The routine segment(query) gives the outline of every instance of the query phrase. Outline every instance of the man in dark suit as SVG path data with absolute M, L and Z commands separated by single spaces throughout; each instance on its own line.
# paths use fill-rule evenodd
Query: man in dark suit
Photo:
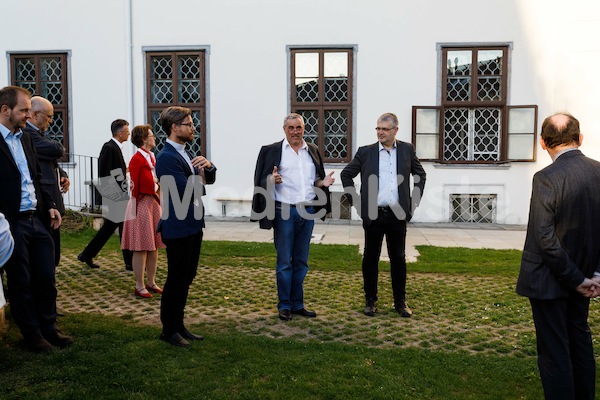
M 534 175 L 528 227 L 516 289 L 518 294 L 529 297 L 536 331 L 539 370 L 546 399 L 590 399 L 595 399 L 595 379 L 596 367 L 590 329 L 588 325 L 589 298 L 600 294 L 600 206 L 600 163 L 584 156 L 578 148 L 583 138 L 580 132 L 579 121 L 570 115 L 561 113 L 549 117 L 543 122 L 540 141 L 542 149 L 546 150 L 554 162 Z
M 316 312 L 305 309 L 303 283 L 309 268 L 308 263 L 310 241 L 314 225 L 314 219 L 319 217 L 324 219 L 326 213 L 330 212 L 329 186 L 334 183 L 333 172 L 326 176 L 321 155 L 316 146 L 305 142 L 303 138 L 305 125 L 301 115 L 293 113 L 285 117 L 283 129 L 286 136 L 284 140 L 261 148 L 258 158 L 254 178 L 255 192 L 253 197 L 251 221 L 258 221 L 262 229 L 274 229 L 274 242 L 277 254 L 276 273 L 279 303 L 278 308 L 279 319 L 286 321 L 292 320 L 292 314 L 308 317 L 316 317 Z
M 357 197 L 353 179 L 360 173 L 361 179 L 360 209 L 357 210 L 362 219 L 365 233 L 365 245 L 362 266 L 366 304 L 363 311 L 365 315 L 374 316 L 376 312 L 378 273 L 378 266 L 384 234 L 386 237 L 388 253 L 390 258 L 392 285 L 394 300 L 394 307 L 402 317 L 410 317 L 412 312 L 406 303 L 405 289 L 407 272 L 405 257 L 406 225 L 412 217 L 413 210 L 418 206 L 425 186 L 426 174 L 416 155 L 414 145 L 396 140 L 398 129 L 398 120 L 395 114 L 387 113 L 379 117 L 376 130 L 378 138 L 377 143 L 359 148 L 354 158 L 344 169 L 341 174 L 342 183 L 345 189 L 351 196 L 351 202 L 356 206 L 355 198 Z M 414 181 L 414 189 L 411 197 L 410 182 L 411 174 Z
M 184 311 L 190 286 L 196 274 L 200 255 L 204 225 L 204 210 L 201 198 L 205 193 L 204 185 L 214 183 L 216 178 L 216 167 L 202 155 L 193 156 L 186 148 L 186 143 L 191 143 L 194 139 L 195 128 L 190 109 L 176 106 L 171 106 L 162 111 L 160 121 L 162 128 L 168 135 L 165 145 L 156 158 L 156 171 L 161 187 L 162 216 L 158 228 L 166 248 L 168 266 L 167 277 L 162 293 L 160 317 L 163 327 L 160 339 L 174 346 L 185 347 L 191 346 L 189 340 L 203 340 L 202 336 L 190 332 L 184 325 Z
M 0 90 L 0 170 L 3 174 L 2 187 L 0 194 L 0 208 L 9 222 L 15 245 L 13 254 L 6 265 L 11 313 L 24 338 L 26 347 L 33 352 L 46 352 L 51 350 L 53 346 L 65 347 L 73 344 L 73 339 L 56 328 L 56 304 L 57 290 L 55 284 L 54 245 L 49 229 L 57 229 L 61 223 L 61 216 L 49 194 L 40 184 L 40 170 L 31 137 L 22 133 L 30 114 L 31 104 L 29 91 L 19 87 L 9 86 Z
M 40 184 L 50 193 L 52 200 L 63 217 L 65 210 L 62 194 L 68 190 L 70 183 L 67 173 L 58 165 L 58 161 L 64 156 L 64 148 L 61 143 L 47 138 L 45 134 L 53 120 L 54 113 L 54 109 L 51 103 L 45 98 L 38 96 L 31 97 L 31 115 L 27 122 L 23 132 L 31 136 L 38 157 L 38 161 L 41 171 L 41 175 Z M 55 265 L 58 266 L 60 259 L 60 228 L 51 230 L 51 234 L 55 244 Z
M 126 177 L 127 169 L 122 152 L 122 145 L 129 137 L 129 123 L 122 119 L 117 119 L 111 123 L 112 139 L 105 143 L 101 150 L 98 161 L 98 174 L 101 179 L 106 178 L 114 177 L 120 185 L 117 185 L 116 189 L 119 193 L 119 198 L 122 205 L 126 206 L 128 197 L 127 190 L 127 179 Z M 109 218 L 104 218 L 104 223 L 95 236 L 86 247 L 78 256 L 78 260 L 86 264 L 91 268 L 98 268 L 99 266 L 93 260 L 113 234 L 118 227 L 120 238 L 122 234 L 123 223 L 121 218 L 115 218 L 116 220 Z M 123 249 L 122 252 L 126 270 L 132 271 L 132 263 L 133 251 Z M 106 198 L 102 202 L 107 203 Z M 109 210 L 110 213 L 115 210 Z

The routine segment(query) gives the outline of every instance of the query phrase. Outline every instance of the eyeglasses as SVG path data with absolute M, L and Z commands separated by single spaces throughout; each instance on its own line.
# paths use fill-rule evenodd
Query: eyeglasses
M 41 111 L 36 111 L 41 114 L 42 114 L 48 118 L 48 119 L 52 120 L 54 116 L 55 115 L 50 115 L 45 113 Z
M 191 128 L 191 129 L 195 129 L 195 127 L 193 123 L 183 123 L 179 124 L 176 124 L 182 126 L 187 126 Z
M 376 131 L 381 131 L 388 132 L 396 128 L 389 128 L 379 127 L 375 127 Z

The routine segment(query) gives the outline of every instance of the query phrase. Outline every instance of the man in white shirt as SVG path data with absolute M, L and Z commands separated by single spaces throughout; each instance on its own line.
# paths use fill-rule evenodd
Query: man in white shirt
M 309 247 L 315 218 L 319 217 L 323 219 L 330 210 L 329 186 L 334 183 L 333 172 L 326 176 L 321 155 L 315 145 L 305 142 L 303 138 L 305 126 L 302 116 L 293 112 L 285 117 L 283 129 L 286 137 L 282 141 L 262 147 L 258 157 L 254 179 L 255 191 L 252 204 L 252 221 L 259 221 L 262 229 L 274 229 L 274 242 L 277 253 L 276 270 L 279 303 L 278 307 L 279 319 L 286 321 L 292 320 L 292 314 L 308 317 L 316 317 L 316 312 L 305 309 L 303 283 L 308 270 Z

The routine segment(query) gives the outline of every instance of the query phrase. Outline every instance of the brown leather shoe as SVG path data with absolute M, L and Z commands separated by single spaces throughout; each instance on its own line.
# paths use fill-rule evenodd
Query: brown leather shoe
M 45 338 L 40 335 L 33 335 L 35 336 L 28 337 L 24 339 L 24 343 L 26 348 L 30 351 L 36 353 L 43 353 L 52 351 L 52 346 Z
M 291 312 L 289 309 L 282 309 L 278 311 L 279 319 L 280 319 L 284 321 L 289 321 L 292 319 Z
M 412 311 L 407 305 L 405 301 L 400 301 L 398 306 L 395 307 L 396 311 L 401 315 L 401 317 L 407 318 L 411 317 L 412 313 Z
M 183 338 L 178 332 L 175 333 L 169 336 L 167 336 L 163 333 L 161 333 L 160 338 L 160 340 L 164 341 L 174 346 L 179 347 L 188 347 L 190 346 L 190 342 Z
M 64 348 L 69 346 L 73 344 L 75 339 L 62 333 L 60 330 L 56 329 L 56 330 L 44 333 L 43 332 L 43 337 L 52 345 L 60 348 Z
M 368 316 L 374 316 L 377 311 L 376 307 L 375 306 L 375 301 L 369 300 L 368 300 L 363 310 L 363 313 Z

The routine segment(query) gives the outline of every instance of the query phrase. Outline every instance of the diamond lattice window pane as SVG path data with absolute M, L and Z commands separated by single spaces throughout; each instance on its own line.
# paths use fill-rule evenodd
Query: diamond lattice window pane
M 318 79 L 296 78 L 295 81 L 296 96 L 296 100 L 300 102 L 314 102 L 318 101 Z
M 324 157 L 324 158 L 339 159 L 347 158 L 347 147 L 348 125 L 347 110 L 325 110 Z
M 153 129 L 152 129 L 155 136 L 156 146 L 154 150 L 155 153 L 158 153 L 164 146 L 167 136 L 163 130 L 161 124 L 159 123 L 161 111 L 151 111 L 151 121 L 150 123 Z
M 201 131 L 201 124 L 200 113 L 197 111 L 193 111 L 191 116 L 196 129 L 193 142 L 188 144 L 188 148 L 190 149 L 191 153 L 196 156 L 202 154 Z
M 170 103 L 173 101 L 172 86 L 173 86 L 171 81 L 160 81 L 156 80 L 151 82 L 151 103 Z
M 295 79 L 296 101 L 311 102 L 318 101 L 318 88 L 319 66 L 319 53 L 295 53 L 295 71 L 294 75 Z
M 57 57 L 50 58 L 40 58 L 41 68 L 41 80 L 46 81 L 60 81 L 62 78 L 62 72 L 61 59 Z
M 178 78 L 186 80 L 200 80 L 200 68 L 198 56 L 180 56 L 178 59 Z
M 62 87 L 62 82 L 58 81 L 59 82 L 43 82 L 42 80 L 41 85 L 42 89 L 41 96 L 44 97 L 54 105 L 63 104 Z
M 324 67 L 325 89 L 325 101 L 332 102 L 347 101 L 348 97 L 348 53 L 333 52 L 324 54 Z
M 33 58 L 28 58 L 26 59 L 17 59 L 15 63 L 16 67 L 15 75 L 16 81 L 27 82 L 35 82 L 36 78 L 35 64 Z
M 348 84 L 347 78 L 325 78 L 325 101 L 330 102 L 340 102 L 348 100 Z
M 451 161 L 463 161 L 468 160 L 469 149 L 468 134 L 469 130 L 468 109 L 446 109 L 444 115 L 444 160 Z
M 500 109 L 492 108 L 479 108 L 474 110 L 474 143 L 473 141 L 474 154 L 473 158 L 477 161 L 495 161 L 499 160 L 500 154 L 501 114 Z
M 503 50 L 479 50 L 477 54 L 478 60 L 478 75 L 502 75 L 502 70 Z
M 448 78 L 447 86 L 447 90 L 446 101 L 470 101 L 470 92 L 471 78 Z
M 151 79 L 169 80 L 173 79 L 173 73 L 171 60 L 170 56 L 159 56 L 151 58 Z
M 35 82 L 18 82 L 18 86 L 22 87 L 30 91 L 32 95 L 32 96 L 39 95 L 36 91 L 36 86 Z
M 47 132 L 47 138 L 53 140 L 63 143 L 63 133 L 65 130 L 65 125 L 64 127 L 65 122 L 63 113 L 55 110 L 54 114 L 53 121 L 50 125 Z
M 477 96 L 478 100 L 485 101 L 498 101 L 502 100 L 502 84 L 501 77 L 480 77 L 478 80 L 478 84 L 477 86 L 478 92 Z
M 200 82 L 197 80 L 180 80 L 178 84 L 178 94 L 180 103 L 196 103 L 200 102 Z
M 296 112 L 303 117 L 305 124 L 304 140 L 308 143 L 318 145 L 318 110 L 303 110 Z

